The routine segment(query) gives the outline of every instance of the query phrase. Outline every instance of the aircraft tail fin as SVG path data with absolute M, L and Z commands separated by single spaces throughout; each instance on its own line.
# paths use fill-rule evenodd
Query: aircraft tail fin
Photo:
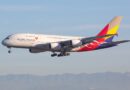
M 99 32 L 97 36 L 102 36 L 108 34 L 115 34 L 119 33 L 117 32 L 119 28 L 121 20 L 122 20 L 122 16 L 117 16 L 109 22 L 101 31 L 102 32 Z M 106 37 L 99 39 L 97 40 L 99 40 L 107 42 L 112 42 L 112 41 L 114 37 L 115 36 L 108 36 L 110 37 Z

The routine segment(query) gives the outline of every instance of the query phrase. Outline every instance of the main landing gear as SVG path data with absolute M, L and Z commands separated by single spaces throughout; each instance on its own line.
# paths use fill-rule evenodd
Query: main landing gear
M 56 57 L 68 56 L 70 55 L 70 53 L 64 52 L 62 52 L 58 54 L 54 52 L 53 53 L 52 55 L 51 53 L 51 57 L 53 57 L 58 56 Z
M 52 55 L 51 53 L 51 57 L 54 57 L 58 55 L 57 53 L 53 53 Z

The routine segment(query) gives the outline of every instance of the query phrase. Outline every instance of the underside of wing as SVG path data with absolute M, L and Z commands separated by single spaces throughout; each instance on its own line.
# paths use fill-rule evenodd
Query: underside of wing
M 91 37 L 78 39 L 70 40 L 55 42 L 50 43 L 46 43 L 42 44 L 44 43 L 38 44 L 36 44 L 33 48 L 46 51 L 56 51 L 60 52 L 64 51 L 68 52 L 73 48 L 79 47 L 85 44 L 90 43 L 94 40 L 99 39 L 97 38 L 102 38 L 114 35 L 112 34 L 107 34 L 109 35 L 97 36 Z

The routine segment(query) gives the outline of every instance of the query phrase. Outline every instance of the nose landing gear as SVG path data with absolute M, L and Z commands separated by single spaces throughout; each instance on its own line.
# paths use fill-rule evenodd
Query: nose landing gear
M 7 48 L 9 48 L 8 53 L 10 54 L 12 52 L 10 47 Z

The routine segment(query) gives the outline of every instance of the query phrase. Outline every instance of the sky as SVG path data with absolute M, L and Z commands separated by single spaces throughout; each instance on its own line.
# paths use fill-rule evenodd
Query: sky
M 130 15 L 129 8 L 130 10 L 129 0 L 0 0 L 0 42 L 7 36 L 11 34 L 18 33 L 31 33 L 50 34 L 70 36 L 83 36 L 87 37 L 96 35 L 114 16 L 120 15 L 124 17 L 119 31 L 119 36 L 113 40 L 123 40 L 127 39 L 130 40 Z M 83 73 L 87 73 L 110 72 L 130 72 L 130 43 L 120 44 L 118 47 L 108 48 L 110 49 L 99 50 L 91 52 L 75 53 L 71 53 L 71 56 L 58 58 L 54 58 L 50 57 L 50 52 L 45 53 L 33 54 L 29 53 L 29 51 L 25 49 L 12 49 L 12 53 L 10 54 L 7 53 L 8 49 L 0 44 L 0 75 L 15 74 L 25 74 L 44 75 L 57 74 L 72 73 L 76 74 Z

